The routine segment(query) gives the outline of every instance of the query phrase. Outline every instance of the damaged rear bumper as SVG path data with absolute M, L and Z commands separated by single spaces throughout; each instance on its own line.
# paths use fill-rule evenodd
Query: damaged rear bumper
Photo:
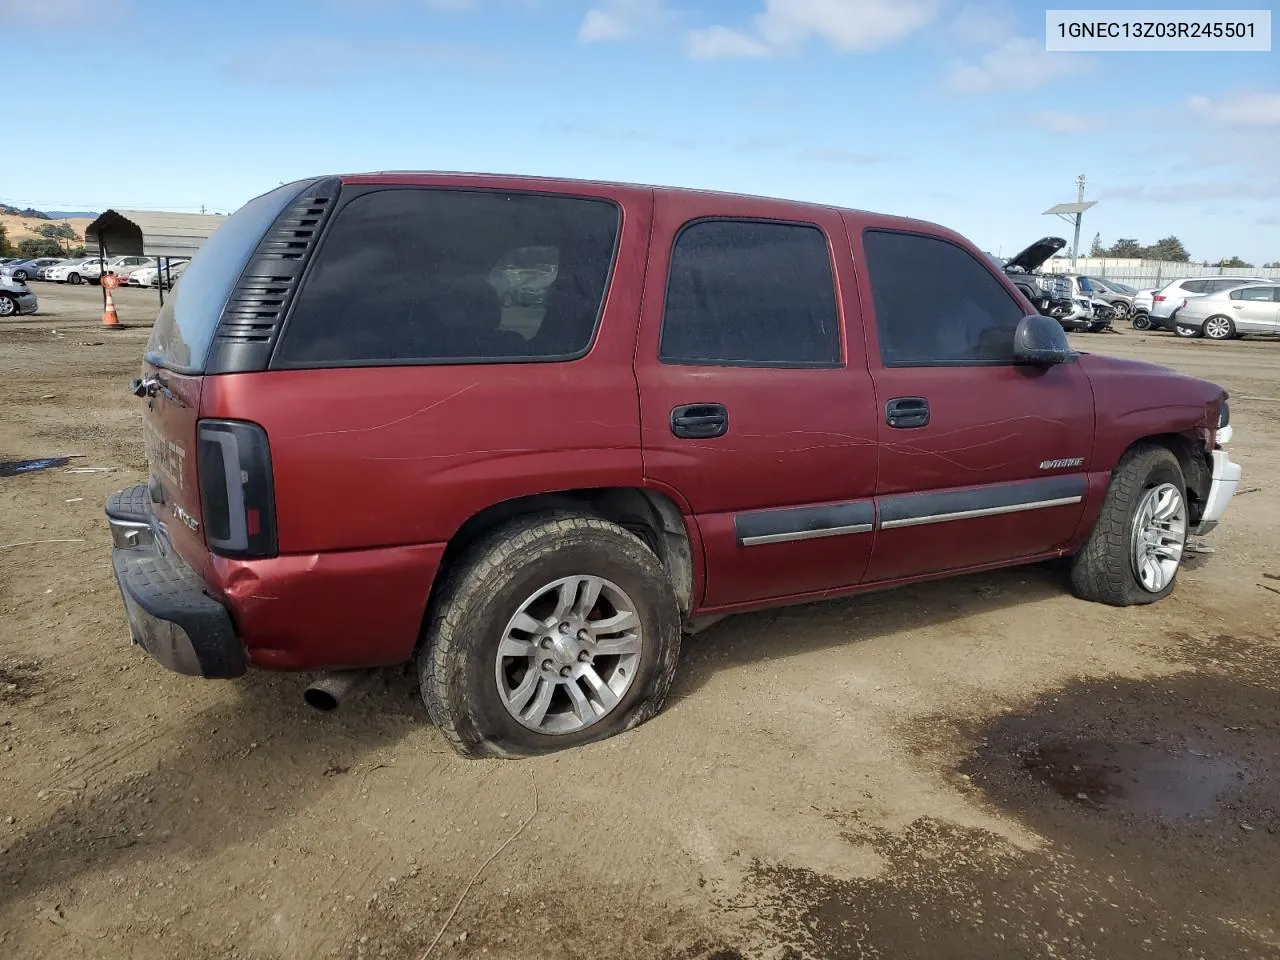
M 114 493 L 105 508 L 113 539 L 112 563 L 127 614 L 133 639 L 163 666 L 178 673 L 209 678 L 232 678 L 246 672 L 246 657 L 227 609 L 209 594 L 200 578 L 173 550 L 151 516 L 149 493 L 144 485 Z
M 1231 461 L 1226 451 L 1220 448 L 1214 450 L 1211 455 L 1211 482 L 1199 523 L 1191 532 L 1199 537 L 1214 530 L 1220 521 L 1236 491 L 1242 474 L 1242 469 L 1240 465 Z

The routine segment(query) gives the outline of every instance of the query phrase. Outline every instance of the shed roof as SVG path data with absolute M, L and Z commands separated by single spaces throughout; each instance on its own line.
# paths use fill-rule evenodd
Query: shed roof
M 194 214 L 153 211 L 108 209 L 87 226 L 85 234 L 87 248 L 95 251 L 100 241 L 110 255 L 141 255 L 159 257 L 190 257 L 228 217 L 219 215 Z

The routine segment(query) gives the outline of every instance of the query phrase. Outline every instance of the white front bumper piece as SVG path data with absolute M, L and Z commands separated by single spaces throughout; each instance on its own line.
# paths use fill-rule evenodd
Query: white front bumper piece
M 1212 452 L 1211 483 L 1199 524 L 1192 531 L 1193 535 L 1202 536 L 1215 529 L 1237 489 L 1243 471 L 1240 465 L 1231 461 L 1226 451 L 1220 447 Z

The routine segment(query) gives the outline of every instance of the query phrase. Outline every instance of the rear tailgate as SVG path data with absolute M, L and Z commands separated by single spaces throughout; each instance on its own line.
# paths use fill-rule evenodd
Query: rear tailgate
M 205 547 L 196 457 L 197 440 L 196 435 L 202 377 L 168 371 L 148 362 L 144 364 L 142 382 L 146 390 L 143 415 L 146 452 L 149 463 L 153 510 L 179 554 L 200 569 Z

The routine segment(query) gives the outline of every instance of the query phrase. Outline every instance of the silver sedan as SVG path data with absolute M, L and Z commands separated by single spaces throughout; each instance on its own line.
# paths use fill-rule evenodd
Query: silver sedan
M 1174 321 L 1179 333 L 1184 336 L 1199 337 L 1215 340 L 1227 340 L 1246 334 L 1280 334 L 1280 283 L 1261 283 L 1224 290 L 1205 296 L 1188 298 L 1185 304 L 1175 312 Z

